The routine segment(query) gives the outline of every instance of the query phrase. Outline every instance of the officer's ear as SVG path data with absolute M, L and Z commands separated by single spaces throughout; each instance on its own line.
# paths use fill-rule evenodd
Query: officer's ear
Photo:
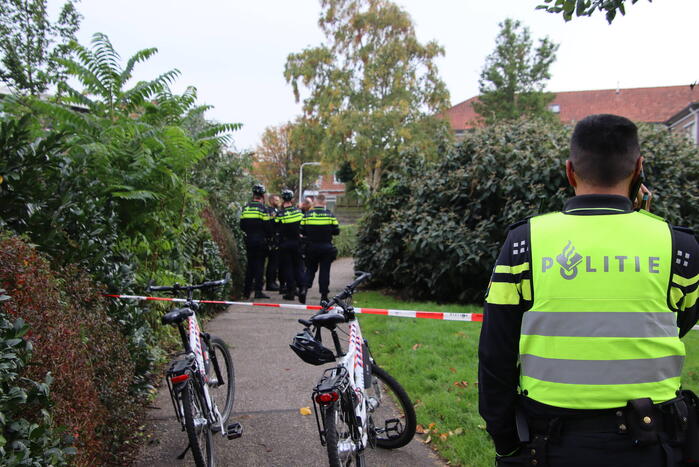
M 573 165 L 571 160 L 566 160 L 566 175 L 569 183 L 574 189 L 577 188 L 577 184 L 578 184 L 576 179 L 574 170 Z

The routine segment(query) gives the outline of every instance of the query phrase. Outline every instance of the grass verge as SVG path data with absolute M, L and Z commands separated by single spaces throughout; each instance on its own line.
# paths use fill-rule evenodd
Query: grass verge
M 382 316 L 360 315 L 362 330 L 378 363 L 395 377 L 404 387 L 415 404 L 418 424 L 427 429 L 431 427 L 429 434 L 430 443 L 451 465 L 472 466 L 491 466 L 494 462 L 494 451 L 492 443 L 484 429 L 485 423 L 478 414 L 477 354 L 480 322 L 454 322 L 424 319 L 411 319 Z M 361 307 L 403 309 L 448 312 L 480 312 L 482 308 L 472 305 L 438 305 L 432 302 L 413 302 L 401 301 L 376 291 L 362 291 L 354 297 L 354 306 Z M 699 391 L 699 331 L 693 331 L 683 339 L 688 356 L 683 375 L 684 387 Z

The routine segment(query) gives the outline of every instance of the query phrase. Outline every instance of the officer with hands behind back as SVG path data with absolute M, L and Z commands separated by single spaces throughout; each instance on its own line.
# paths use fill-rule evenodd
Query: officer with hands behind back
M 316 199 L 314 205 L 305 215 L 301 223 L 301 233 L 306 243 L 305 248 L 306 280 L 305 285 L 307 289 L 311 288 L 316 272 L 319 268 L 318 278 L 321 301 L 328 301 L 330 267 L 337 255 L 337 250 L 332 243 L 332 237 L 339 234 L 339 224 L 333 213 L 326 209 L 326 202 L 324 194 L 319 194 Z
M 636 207 L 650 208 L 650 193 L 641 183 L 643 160 L 641 156 L 636 126 L 628 119 L 613 115 L 591 115 L 580 121 L 573 132 L 566 176 L 577 195 L 566 202 L 563 211 L 536 216 L 512 226 L 496 263 L 487 292 L 479 349 L 479 410 L 494 441 L 498 465 L 575 466 L 678 466 L 690 461 L 699 461 L 699 431 L 697 427 L 697 399 L 691 391 L 682 389 L 680 379 L 685 353 L 681 339 L 696 324 L 699 277 L 699 246 L 691 230 L 668 225 L 664 220 Z
M 272 231 L 272 224 L 270 216 L 264 202 L 265 187 L 259 183 L 252 187 L 253 200 L 246 204 L 242 211 L 240 218 L 240 226 L 245 235 L 245 240 L 247 255 L 247 264 L 244 284 L 243 297 L 248 299 L 254 287 L 255 298 L 270 298 L 262 292 L 263 284 L 264 263 L 267 252 L 267 241 Z

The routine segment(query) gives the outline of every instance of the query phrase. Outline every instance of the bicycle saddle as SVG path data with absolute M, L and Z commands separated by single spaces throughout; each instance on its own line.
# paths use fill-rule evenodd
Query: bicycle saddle
M 170 311 L 163 316 L 161 320 L 162 324 L 166 325 L 171 324 L 177 324 L 189 317 L 193 315 L 193 311 L 189 308 L 177 308 Z
M 319 315 L 312 318 L 311 320 L 315 325 L 320 326 L 331 328 L 335 327 L 339 323 L 344 323 L 348 321 L 343 314 L 339 313 L 327 313 L 325 314 Z

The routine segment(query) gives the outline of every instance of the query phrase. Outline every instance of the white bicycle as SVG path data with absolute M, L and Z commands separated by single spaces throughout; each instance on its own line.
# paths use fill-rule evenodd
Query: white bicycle
M 197 467 L 215 467 L 213 433 L 218 432 L 229 439 L 240 438 L 243 430 L 239 423 L 227 423 L 234 402 L 235 380 L 233 362 L 226 343 L 220 338 L 201 331 L 196 315 L 198 305 L 193 299 L 194 290 L 211 289 L 226 284 L 229 280 L 229 275 L 223 280 L 211 281 L 196 285 L 156 286 L 150 283 L 147 290 L 186 294 L 185 307 L 175 308 L 164 315 L 161 320 L 164 325 L 172 325 L 177 327 L 185 350 L 171 364 L 166 376 L 166 380 L 178 422 L 187 433 L 189 443 L 187 447 L 177 458 L 182 460 L 190 448 Z
M 321 444 L 326 447 L 331 467 L 354 465 L 365 466 L 364 454 L 366 447 L 399 448 L 409 443 L 415 435 L 416 419 L 414 408 L 406 392 L 398 382 L 377 364 L 371 355 L 367 341 L 363 339 L 360 327 L 350 302 L 355 289 L 361 282 L 370 277 L 370 273 L 360 273 L 359 277 L 342 292 L 323 305 L 322 309 L 308 320 L 298 320 L 306 328 L 295 336 L 290 346 L 305 363 L 320 365 L 333 362 L 337 365 L 326 370 L 313 391 L 312 398 Z M 323 328 L 329 330 L 333 340 L 335 352 L 323 346 L 321 332 Z M 338 330 L 349 336 L 347 352 L 343 352 L 338 334 Z M 349 333 L 337 327 L 342 323 L 349 323 Z

